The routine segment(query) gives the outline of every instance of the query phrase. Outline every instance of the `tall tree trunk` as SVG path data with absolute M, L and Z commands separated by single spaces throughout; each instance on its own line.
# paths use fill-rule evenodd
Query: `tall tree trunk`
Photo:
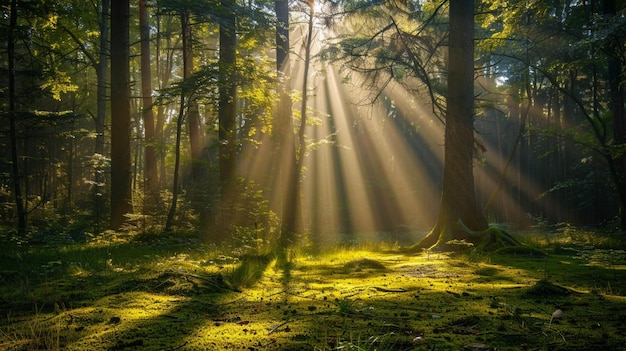
M 486 229 L 487 223 L 477 204 L 475 195 L 473 169 L 474 131 L 473 127 L 474 113 L 474 23 L 473 19 L 474 9 L 474 1 L 460 0 L 450 0 L 450 22 L 449 35 L 447 111 L 445 121 L 445 137 L 443 188 L 438 218 L 434 227 L 418 246 L 422 247 L 443 246 L 451 239 L 465 239 L 472 240 L 467 230 L 480 231 Z
M 17 0 L 12 0 L 10 6 L 10 25 L 8 31 L 8 41 L 7 45 L 8 57 L 9 112 L 10 122 L 10 134 L 11 152 L 12 172 L 11 176 L 13 185 L 13 190 L 18 220 L 18 232 L 23 234 L 26 230 L 27 222 L 27 214 L 22 195 L 21 183 L 19 165 L 16 118 L 16 114 L 17 110 L 16 106 L 15 81 L 15 33 L 17 29 Z
M 296 157 L 293 131 L 292 112 L 292 101 L 290 96 L 291 86 L 290 72 L 291 74 L 290 61 L 289 0 L 275 0 L 275 10 L 277 18 L 276 39 L 276 61 L 279 80 L 277 90 L 279 99 L 276 112 L 275 124 L 273 129 L 275 134 L 274 166 L 278 177 L 278 181 L 274 180 L 273 184 L 281 188 L 274 190 L 282 192 L 281 212 L 282 219 L 280 244 L 283 248 L 289 246 L 294 240 L 296 229 L 293 225 L 297 223 L 290 193 L 294 188 L 294 177 Z
M 139 0 L 140 39 L 141 43 L 141 68 L 142 90 L 142 105 L 144 132 L 145 173 L 144 178 L 147 196 L 153 198 L 158 187 L 157 160 L 156 160 L 154 128 L 154 120 L 152 90 L 151 60 L 150 47 L 150 37 L 147 4 L 147 0 Z
M 229 10 L 225 11 L 223 20 L 220 26 L 220 43 L 219 64 L 220 74 L 219 105 L 218 117 L 219 123 L 219 152 L 220 182 L 222 185 L 222 196 L 224 196 L 224 186 L 231 182 L 235 175 L 236 167 L 236 110 L 237 86 L 233 77 L 235 71 L 236 59 L 236 42 L 235 19 L 234 13 Z M 224 4 L 224 8 L 229 8 L 228 4 Z M 229 2 L 233 0 L 225 0 Z
M 129 0 L 118 0 L 112 2 L 111 11 L 111 112 L 112 116 L 111 133 L 111 216 L 110 225 L 111 229 L 118 229 L 125 220 L 125 215 L 132 212 L 131 195 L 131 174 L 130 94 L 129 45 Z
M 164 230 L 169 231 L 173 228 L 174 221 L 177 207 L 177 203 L 180 189 L 178 185 L 180 172 L 180 157 L 182 126 L 184 121 L 185 103 L 185 93 L 183 89 L 181 92 L 179 112 L 177 120 L 176 129 L 175 154 L 175 161 L 173 173 L 172 200 L 166 221 Z M 183 47 L 185 41 L 183 38 Z
M 305 39 L 305 53 L 302 92 L 301 111 L 300 124 L 298 128 L 298 141 L 294 168 L 290 175 L 292 188 L 288 190 L 287 204 L 288 214 L 285 219 L 288 223 L 284 228 L 289 233 L 301 233 L 304 231 L 301 194 L 301 183 L 304 160 L 306 153 L 306 145 L 305 134 L 307 117 L 308 85 L 308 80 L 311 56 L 311 52 L 313 31 L 314 9 L 314 0 L 306 0 L 310 8 L 307 37 Z
M 165 226 L 165 231 L 170 231 L 173 226 L 177 207 L 177 203 L 180 190 L 179 187 L 181 150 L 181 143 L 182 127 L 184 122 L 186 98 L 187 91 L 184 86 L 181 87 L 179 111 L 178 114 L 176 128 L 175 153 L 175 161 L 173 173 L 172 199 Z M 189 37 L 183 33 L 182 38 L 183 71 L 183 81 L 187 79 L 187 75 L 190 71 L 187 66 L 190 62 L 187 55 L 191 53 L 187 48 Z M 187 15 L 182 13 L 181 18 L 185 23 L 184 19 Z M 183 22 L 183 31 L 186 25 Z

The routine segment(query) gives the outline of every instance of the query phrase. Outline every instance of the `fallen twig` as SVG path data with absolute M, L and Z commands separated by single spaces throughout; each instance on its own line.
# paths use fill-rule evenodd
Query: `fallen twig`
M 408 290 L 401 288 L 389 288 L 377 287 L 373 287 L 375 290 L 383 292 L 392 292 L 396 293 L 407 292 Z
M 274 333 L 275 331 L 289 322 L 289 320 L 285 321 L 276 325 L 275 325 L 268 329 L 268 335 Z

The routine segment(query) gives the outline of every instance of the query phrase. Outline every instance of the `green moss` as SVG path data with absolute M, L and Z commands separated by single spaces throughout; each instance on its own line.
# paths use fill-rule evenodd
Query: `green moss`
M 513 254 L 433 253 L 418 255 L 362 250 L 339 250 L 316 256 L 293 255 L 289 265 L 277 265 L 271 256 L 236 257 L 194 244 L 172 250 L 149 243 L 134 242 L 112 246 L 73 247 L 47 252 L 42 248 L 33 248 L 19 253 L 20 259 L 29 264 L 11 270 L 0 288 L 0 339 L 6 350 L 51 349 L 77 350 L 184 349 L 194 350 L 255 349 L 299 350 L 303 349 L 418 350 L 441 349 L 462 350 L 471 345 L 485 345 L 494 349 L 568 349 L 623 349 L 626 344 L 622 307 L 626 302 L 626 271 L 615 265 L 615 254 L 611 260 L 599 259 L 597 249 L 562 250 L 549 256 Z M 558 308 L 563 310 L 564 318 L 550 324 L 551 313 Z M 230 289 L 238 281 L 239 291 Z
M 538 298 L 563 297 L 573 294 L 571 290 L 558 285 L 551 282 L 543 279 L 538 281 L 532 286 L 526 289 L 523 296 L 527 297 Z
M 367 258 L 362 258 L 360 259 L 352 260 L 344 265 L 344 268 L 349 271 L 361 271 L 365 269 L 378 270 L 384 270 L 387 268 L 383 264 L 376 260 Z

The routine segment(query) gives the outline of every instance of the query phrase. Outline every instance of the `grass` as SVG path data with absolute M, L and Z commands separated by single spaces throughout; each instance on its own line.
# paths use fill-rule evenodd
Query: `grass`
M 154 238 L 150 240 L 96 240 L 86 244 L 12 246 L 0 256 L 0 350 L 204 350 L 244 349 L 249 350 L 462 350 L 483 345 L 498 350 L 609 350 L 626 348 L 626 295 L 626 258 L 621 241 L 612 236 L 569 228 L 568 232 L 532 233 L 526 236 L 548 256 L 529 256 L 522 254 L 488 255 L 478 252 L 407 255 L 386 246 L 384 252 L 372 244 L 347 246 L 310 253 L 303 249 L 294 250 L 287 265 L 268 255 L 241 255 L 232 250 L 203 245 L 191 238 Z M 563 318 L 551 320 L 556 309 L 563 310 Z

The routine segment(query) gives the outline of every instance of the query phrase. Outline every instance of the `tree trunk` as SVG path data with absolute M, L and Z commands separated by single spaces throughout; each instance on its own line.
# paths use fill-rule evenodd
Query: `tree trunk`
M 290 59 L 289 4 L 288 0 L 275 0 L 275 10 L 277 18 L 276 39 L 276 61 L 279 80 L 277 91 L 279 98 L 276 113 L 274 130 L 276 143 L 273 158 L 278 179 L 273 182 L 279 188 L 274 190 L 282 192 L 281 212 L 282 219 L 280 244 L 283 248 L 288 246 L 293 242 L 297 229 L 294 225 L 297 221 L 297 215 L 293 206 L 294 179 L 296 179 L 296 157 L 293 130 L 292 113 L 292 101 L 290 95 L 291 88 L 290 71 Z
M 298 128 L 298 141 L 294 168 L 290 175 L 291 178 L 288 184 L 292 184 L 292 188 L 288 188 L 286 207 L 288 214 L 285 219 L 287 222 L 283 229 L 289 233 L 301 233 L 304 231 L 301 194 L 301 183 L 304 160 L 306 152 L 306 145 L 305 134 L 307 117 L 308 85 L 308 78 L 310 65 L 311 49 L 313 32 L 314 8 L 314 0 L 308 0 L 310 11 L 308 25 L 308 33 L 305 39 L 305 53 L 302 92 L 301 111 L 300 124 Z
M 17 28 L 17 0 L 12 0 L 10 6 L 10 26 L 8 30 L 8 38 L 7 49 L 8 53 L 9 97 L 10 136 L 12 172 L 11 176 L 18 220 L 18 231 L 20 234 L 26 232 L 27 220 L 27 214 L 22 195 L 21 183 L 19 165 L 16 118 L 16 112 L 15 75 L 15 39 L 14 35 Z
M 156 159 L 154 129 L 154 120 L 152 90 L 151 60 L 150 47 L 150 39 L 148 15 L 146 0 L 139 0 L 140 39 L 141 43 L 141 69 L 142 91 L 142 106 L 144 129 L 144 136 L 145 172 L 144 176 L 146 197 L 153 198 L 158 187 L 157 161 Z
M 179 186 L 178 188 L 180 169 L 180 156 L 182 127 L 184 119 L 185 101 L 185 93 L 181 92 L 179 112 L 177 120 L 176 129 L 175 154 L 175 162 L 173 174 L 172 200 L 168 214 L 164 230 L 169 231 L 172 229 L 174 222 L 176 212 L 179 193 Z M 183 38 L 183 47 L 185 41 Z
M 110 225 L 111 229 L 118 229 L 125 220 L 125 215 L 132 212 L 131 195 L 131 172 L 130 95 L 129 46 L 129 0 L 124 0 L 112 1 L 111 12 L 111 112 L 112 116 L 111 133 L 111 216 Z
M 487 223 L 477 204 L 474 187 L 473 164 L 474 136 L 473 124 L 474 116 L 474 58 L 473 54 L 474 26 L 473 18 L 474 8 L 473 1 L 461 0 L 450 0 L 450 19 L 448 57 L 449 62 L 447 106 L 445 132 L 445 158 L 442 195 L 438 219 L 433 229 L 417 246 L 422 247 L 444 247 L 448 241 L 456 239 L 474 241 L 474 237 L 466 230 L 479 231 L 486 229 Z
M 179 193 L 179 186 L 181 149 L 181 138 L 185 112 L 186 92 L 185 88 L 181 88 L 179 110 L 177 120 L 176 129 L 175 152 L 175 161 L 173 173 L 172 200 L 166 221 L 164 230 L 169 231 L 172 229 L 174 222 L 176 212 Z M 187 44 L 188 37 L 183 34 L 182 39 L 183 67 L 183 81 L 187 79 L 188 68 L 186 67 L 189 62 L 187 56 L 189 52 L 187 49 L 188 42 Z M 182 15 L 180 19 L 184 19 L 186 15 Z

